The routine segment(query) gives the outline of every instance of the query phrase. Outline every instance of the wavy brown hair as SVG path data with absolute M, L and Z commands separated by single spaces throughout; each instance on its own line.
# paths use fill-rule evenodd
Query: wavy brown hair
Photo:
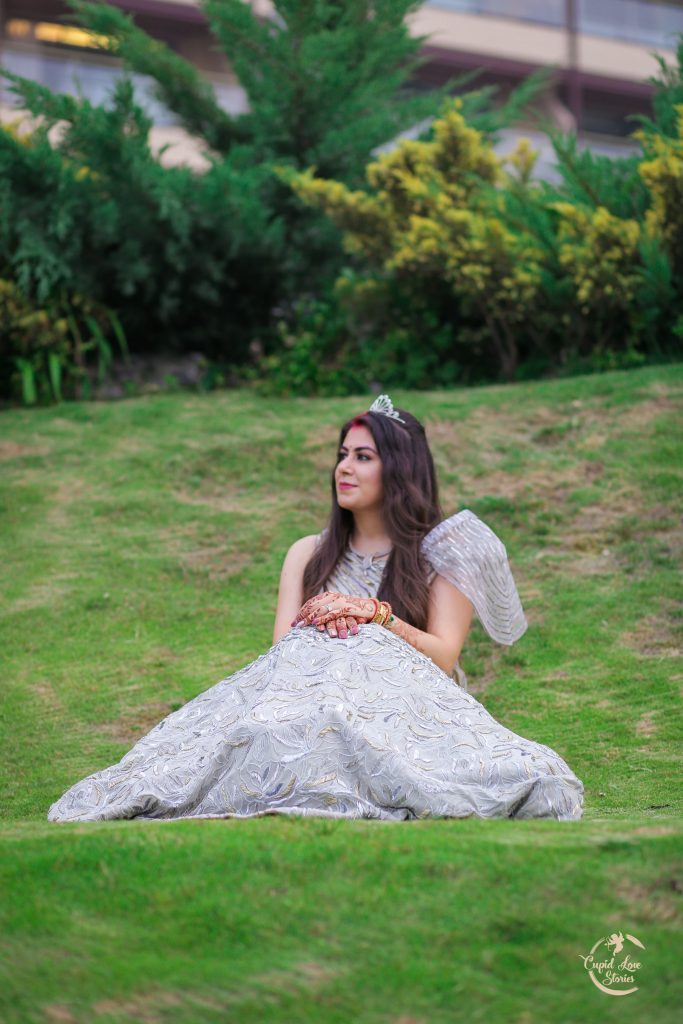
M 407 411 L 394 407 L 404 424 L 384 414 L 370 411 L 349 420 L 341 427 L 337 449 L 343 444 L 350 428 L 355 425 L 364 425 L 371 433 L 381 460 L 384 497 L 383 513 L 385 529 L 394 546 L 386 562 L 377 597 L 391 603 L 394 614 L 423 631 L 427 625 L 429 588 L 428 579 L 429 567 L 420 551 L 420 543 L 424 536 L 444 518 L 439 500 L 437 479 L 433 459 L 422 424 Z M 332 507 L 329 519 L 320 543 L 305 568 L 303 579 L 304 601 L 317 594 L 331 575 L 346 550 L 353 531 L 353 512 L 338 505 L 334 467 L 331 476 Z

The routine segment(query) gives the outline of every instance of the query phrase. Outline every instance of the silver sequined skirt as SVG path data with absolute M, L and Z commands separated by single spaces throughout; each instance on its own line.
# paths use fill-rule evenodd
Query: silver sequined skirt
M 367 623 L 344 641 L 308 627 L 293 628 L 265 653 L 164 718 L 116 763 L 72 785 L 48 810 L 48 820 L 58 822 L 142 818 L 146 819 L 251 817 L 268 814 L 400 820 L 449 817 L 580 819 L 583 813 L 583 785 L 559 754 L 546 745 L 521 737 L 500 723 L 471 695 L 427 657 L 379 625 Z

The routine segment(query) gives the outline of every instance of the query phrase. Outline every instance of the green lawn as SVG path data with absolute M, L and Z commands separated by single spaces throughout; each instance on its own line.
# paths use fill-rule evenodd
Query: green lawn
M 462 819 L 404 822 L 279 818 L 50 824 L 46 808 L 72 784 L 117 760 L 165 715 L 270 647 L 280 568 L 288 544 L 324 525 L 338 428 L 346 417 L 369 407 L 370 397 L 265 401 L 250 393 L 175 394 L 0 413 L 2 691 L 0 809 L 0 1021 L 23 1022 L 275 1022 L 417 1024 L 458 1021 L 524 1024 L 597 1021 L 679 1021 L 681 998 L 681 737 L 683 364 L 551 381 L 428 393 L 391 392 L 392 400 L 423 419 L 437 462 L 445 514 L 469 507 L 504 539 L 530 628 L 511 649 L 493 643 L 476 619 L 461 658 L 471 691 L 501 723 L 559 752 L 585 784 L 585 818 L 577 822 Z M 594 987 L 581 961 L 600 937 L 622 930 L 643 942 L 637 993 L 616 999 Z

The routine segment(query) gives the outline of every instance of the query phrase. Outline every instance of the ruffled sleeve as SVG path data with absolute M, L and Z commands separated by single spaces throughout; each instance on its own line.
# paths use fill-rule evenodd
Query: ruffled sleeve
M 523 635 L 528 625 L 509 565 L 505 546 L 492 529 L 467 508 L 439 523 L 422 540 L 421 551 L 434 570 L 454 585 L 471 601 L 482 624 L 492 638 L 502 644 L 511 645 Z

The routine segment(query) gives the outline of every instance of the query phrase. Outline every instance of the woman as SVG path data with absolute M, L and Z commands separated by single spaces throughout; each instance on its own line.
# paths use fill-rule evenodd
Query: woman
M 458 661 L 475 610 L 491 638 L 510 646 L 526 631 L 527 624 L 502 543 L 490 528 L 468 509 L 443 520 L 432 458 L 421 423 L 382 394 L 364 414 L 343 424 L 332 482 L 332 513 L 322 534 L 301 538 L 287 551 L 282 570 L 272 648 L 162 720 L 117 763 L 75 784 L 49 808 L 48 821 L 100 820 L 124 818 L 222 818 L 282 814 L 397 820 L 436 817 L 581 818 L 584 786 L 558 754 L 546 745 L 519 737 L 497 722 L 468 692 Z

